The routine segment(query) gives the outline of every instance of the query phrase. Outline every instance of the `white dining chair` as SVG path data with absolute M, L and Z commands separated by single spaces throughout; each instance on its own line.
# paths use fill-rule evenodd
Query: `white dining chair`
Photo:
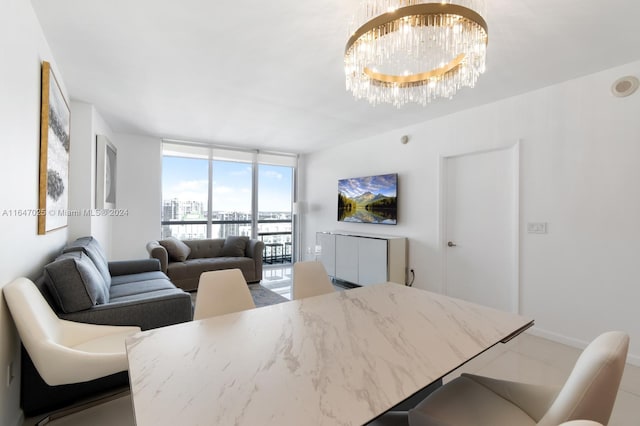
M 194 320 L 199 320 L 205 318 L 256 308 L 248 286 L 240 269 L 229 269 L 205 272 L 201 274 L 199 281 L 194 314 Z
M 469 374 L 464 374 L 443 386 L 427 397 L 408 413 L 409 425 L 414 426 L 454 425 L 459 426 L 490 425 L 494 426 L 517 425 L 556 426 L 564 422 L 581 419 L 607 424 L 611 414 L 625 365 L 629 342 L 629 336 L 623 332 L 613 331 L 602 334 L 592 341 L 579 357 L 570 375 L 560 390 L 549 387 L 501 380 Z
M 322 263 L 318 261 L 304 261 L 294 263 L 293 268 L 293 273 L 292 296 L 294 300 L 330 293 L 335 290 Z

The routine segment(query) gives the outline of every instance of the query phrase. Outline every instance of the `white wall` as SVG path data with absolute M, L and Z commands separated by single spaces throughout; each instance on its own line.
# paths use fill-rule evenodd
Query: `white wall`
M 91 160 L 95 155 L 95 147 L 90 142 L 93 132 L 92 120 L 93 110 L 92 106 L 83 102 L 71 101 L 71 124 L 70 133 L 74 143 L 70 147 L 70 163 L 69 178 L 75 191 L 70 192 L 69 203 L 69 209 L 73 211 L 82 211 L 93 208 L 91 202 L 93 193 L 92 189 L 94 182 L 95 164 Z M 69 231 L 69 238 L 73 239 L 91 234 L 91 215 L 80 215 L 68 217 Z
M 127 209 L 127 215 L 123 216 L 113 217 L 113 225 L 112 256 L 114 260 L 125 259 L 148 258 L 149 254 L 146 250 L 146 242 L 159 239 L 161 235 L 161 163 L 162 147 L 160 139 L 148 137 L 116 134 L 113 141 L 118 147 L 117 172 L 117 209 Z
M 109 260 L 117 260 L 147 258 L 146 243 L 152 240 L 161 238 L 161 163 L 162 147 L 161 140 L 157 138 L 113 133 L 94 106 L 83 102 L 73 101 L 72 106 L 72 182 L 79 191 L 71 203 L 71 210 L 95 209 L 96 135 L 106 135 L 117 148 L 116 211 L 123 211 L 123 215 L 105 216 L 84 216 L 69 218 L 74 220 L 70 228 L 70 239 L 88 235 L 94 236 L 104 248 Z
M 24 276 L 34 279 L 40 274 L 43 267 L 67 241 L 68 228 L 57 230 L 43 236 L 37 236 L 37 218 L 31 215 L 19 217 L 8 215 L 15 210 L 34 210 L 38 208 L 39 155 L 40 135 L 40 95 L 41 61 L 50 61 L 59 83 L 64 87 L 64 79 L 56 65 L 30 2 L 25 0 L 8 0 L 1 3 L 0 10 L 0 51 L 2 55 L 0 70 L 0 143 L 3 152 L 0 158 L 0 219 L 0 233 L 2 240 L 0 247 L 0 288 L 17 277 Z M 19 357 L 19 341 L 6 304 L 0 294 L 0 371 L 0 424 L 10 426 L 21 424 L 22 413 L 19 407 L 20 382 Z M 10 387 L 6 386 L 6 375 L 8 362 L 13 362 L 15 378 Z
M 119 149 L 115 142 L 112 130 L 93 105 L 74 100 L 71 103 L 71 135 L 72 143 L 70 151 L 70 183 L 72 187 L 70 202 L 70 211 L 80 212 L 78 216 L 69 217 L 69 240 L 85 236 L 94 236 L 103 248 L 108 258 L 112 259 L 113 231 L 114 216 L 104 215 L 97 215 L 96 208 L 96 135 L 104 135 Z M 89 210 L 93 214 L 86 214 Z
M 92 152 L 91 163 L 93 167 L 91 175 L 92 179 L 90 205 L 96 209 L 96 136 L 101 135 L 106 136 L 116 147 L 119 154 L 120 146 L 116 141 L 110 127 L 95 108 L 92 108 L 92 121 L 93 129 L 92 136 L 89 142 L 92 148 Z M 104 249 L 108 259 L 112 259 L 114 255 L 113 245 L 114 225 L 115 216 L 92 215 L 91 218 L 91 230 L 90 234 L 96 238 Z M 116 186 L 118 186 L 118 182 L 116 178 Z
M 521 254 L 521 313 L 536 319 L 536 333 L 582 348 L 600 332 L 612 329 L 626 330 L 631 336 L 630 361 L 640 365 L 640 323 L 638 319 L 640 264 L 640 166 L 640 92 L 629 98 L 616 98 L 610 94 L 610 84 L 623 75 L 640 75 L 640 61 L 631 64 L 463 112 L 309 155 L 301 161 L 301 199 L 307 202 L 308 210 L 304 220 L 304 250 L 314 246 L 315 231 L 340 230 L 405 236 L 409 238 L 409 264 L 416 272 L 415 287 L 441 292 L 442 284 L 441 270 L 442 252 L 439 236 L 439 163 L 442 156 L 505 146 L 521 139 L 520 232 Z M 342 178 L 393 172 L 399 172 L 399 222 L 397 226 L 338 223 L 336 217 L 337 179 Z M 549 233 L 545 235 L 526 234 L 526 222 L 548 222 Z M 410 144 L 400 145 L 400 136 L 410 134 Z

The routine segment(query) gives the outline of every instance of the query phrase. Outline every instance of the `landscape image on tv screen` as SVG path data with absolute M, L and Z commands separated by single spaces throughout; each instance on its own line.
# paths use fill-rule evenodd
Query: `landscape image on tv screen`
M 395 225 L 397 221 L 397 174 L 382 175 L 354 178 L 342 179 L 338 181 L 338 221 L 383 224 Z

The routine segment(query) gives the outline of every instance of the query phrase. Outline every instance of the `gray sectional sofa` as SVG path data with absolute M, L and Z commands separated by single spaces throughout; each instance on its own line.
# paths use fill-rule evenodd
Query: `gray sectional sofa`
M 65 319 L 80 322 L 113 325 L 136 325 L 145 330 L 192 320 L 193 307 L 189 294 L 177 288 L 160 269 L 159 261 L 152 259 L 145 259 L 126 261 L 108 262 L 104 253 L 98 242 L 92 237 L 82 237 L 66 245 L 55 261 L 45 266 L 44 277 L 44 284 L 39 287 L 59 317 Z
M 54 261 L 45 266 L 43 275 L 35 283 L 58 317 L 71 321 L 111 325 L 135 325 L 144 330 L 190 321 L 193 317 L 193 307 L 190 295 L 174 285 L 160 269 L 160 262 L 154 259 L 108 262 L 103 250 L 93 237 L 82 237 L 66 245 Z M 26 415 L 32 415 L 60 408 L 92 394 L 127 385 L 129 376 L 125 372 L 88 382 L 69 385 L 49 386 L 43 381 L 23 347 L 22 354 L 22 368 L 21 405 Z
M 248 284 L 258 282 L 262 279 L 262 271 L 264 243 L 260 240 L 239 236 L 230 236 L 226 238 L 191 240 L 180 240 L 172 237 L 162 240 L 149 242 L 146 247 L 151 257 L 160 261 L 161 268 L 175 285 L 187 291 L 197 290 L 200 275 L 204 272 L 225 269 L 239 268 Z

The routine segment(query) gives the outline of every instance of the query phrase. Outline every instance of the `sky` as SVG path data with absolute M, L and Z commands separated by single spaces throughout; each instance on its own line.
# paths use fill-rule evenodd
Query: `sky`
M 381 175 L 355 178 L 343 179 L 339 180 L 339 191 L 345 194 L 350 198 L 354 198 L 367 192 L 370 192 L 376 195 L 381 194 L 387 196 L 393 197 L 397 196 L 397 174 L 387 174 L 385 175 Z
M 171 199 L 176 198 L 183 201 L 202 201 L 206 208 L 207 199 L 208 177 L 208 160 L 165 156 L 162 165 L 162 183 L 163 199 Z M 251 189 L 252 179 L 250 163 L 246 163 L 222 161 L 214 161 L 213 178 L 213 210 L 251 212 Z M 259 211 L 291 211 L 292 178 L 293 169 L 289 167 L 260 165 L 258 177 L 259 181 L 258 203 Z

